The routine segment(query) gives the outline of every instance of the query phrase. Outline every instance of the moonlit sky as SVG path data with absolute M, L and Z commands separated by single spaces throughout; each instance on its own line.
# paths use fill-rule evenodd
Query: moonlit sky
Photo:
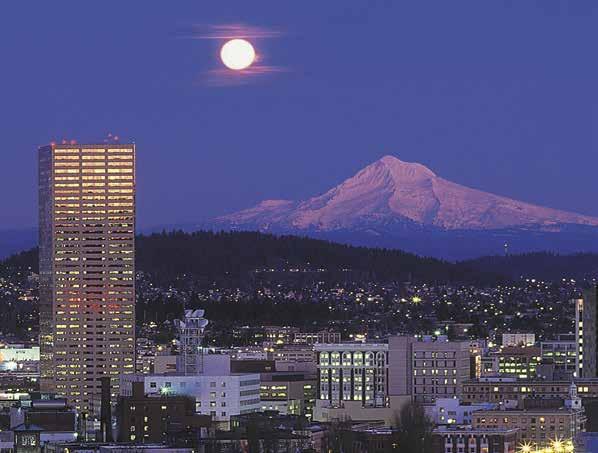
M 385 154 L 424 164 L 443 177 L 469 186 L 531 202 L 598 216 L 598 3 L 594 1 L 415 1 L 333 0 L 279 1 L 199 1 L 103 0 L 98 2 L 21 0 L 3 3 L 0 13 L 0 130 L 2 137 L 0 229 L 28 227 L 37 224 L 36 147 L 54 140 L 101 141 L 110 132 L 138 144 L 138 219 L 141 227 L 163 224 L 189 223 L 248 207 L 265 198 L 302 198 L 321 193 Z M 251 40 L 266 64 L 286 69 L 242 84 L 217 86 L 202 83 L 202 75 L 219 67 L 219 41 L 186 39 L 180 33 L 196 25 L 239 24 L 282 30 L 281 37 Z

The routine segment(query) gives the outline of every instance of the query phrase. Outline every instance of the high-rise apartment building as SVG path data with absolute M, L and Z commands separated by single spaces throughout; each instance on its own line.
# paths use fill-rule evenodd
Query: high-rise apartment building
M 66 397 L 71 404 L 80 411 L 98 413 L 101 390 L 100 377 L 111 377 L 112 397 L 118 397 L 119 376 L 135 372 L 135 277 L 134 273 L 135 197 L 135 146 L 131 144 L 57 144 L 39 148 L 39 244 L 40 276 L 40 350 L 42 390 L 55 392 Z

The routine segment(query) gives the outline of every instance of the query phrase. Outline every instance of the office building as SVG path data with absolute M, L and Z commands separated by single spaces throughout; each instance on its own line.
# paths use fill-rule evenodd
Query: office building
M 577 377 L 586 378 L 592 378 L 597 376 L 597 336 L 598 296 L 596 284 L 583 292 L 583 299 L 575 299 L 575 326 L 576 344 L 578 349 L 576 360 Z
M 524 379 L 531 378 L 536 376 L 536 369 L 541 362 L 541 352 L 540 348 L 533 346 L 508 346 L 503 348 L 495 354 L 498 359 L 498 370 L 500 375 L 509 375 Z
M 211 423 L 211 417 L 197 414 L 195 408 L 196 404 L 194 400 L 187 396 L 179 396 L 155 394 L 145 395 L 143 382 L 132 382 L 132 396 L 120 397 L 117 411 L 119 442 L 152 443 L 165 443 L 170 442 L 177 445 L 193 444 L 199 437 L 206 437 L 206 431 Z
M 318 400 L 326 400 L 335 405 L 341 405 L 346 401 L 357 401 L 364 406 L 385 406 L 388 393 L 387 371 L 388 367 L 388 344 L 360 343 L 340 343 L 338 344 L 317 344 L 315 348 L 317 359 L 319 391 Z
M 494 409 L 498 405 L 491 403 L 464 403 L 455 398 L 438 398 L 433 405 L 428 405 L 424 406 L 424 410 L 430 421 L 437 425 L 471 425 L 471 418 L 475 411 L 483 409 Z
M 391 394 L 412 395 L 414 401 L 427 404 L 434 403 L 437 398 L 459 398 L 462 393 L 462 385 L 472 374 L 472 370 L 469 341 L 449 341 L 444 337 L 424 337 L 418 338 L 399 336 L 389 338 L 390 360 Z
M 293 344 L 306 344 L 329 343 L 340 343 L 341 339 L 341 333 L 329 330 L 322 330 L 317 332 L 298 332 L 294 333 L 293 340 Z
M 533 346 L 535 343 L 535 333 L 502 333 L 502 346 L 504 347 L 515 346 L 513 347 L 522 346 Z
M 563 407 L 562 408 L 495 410 L 488 411 L 484 410 L 476 411 L 472 418 L 472 425 L 474 429 L 519 429 L 518 440 L 523 444 L 528 444 L 542 448 L 548 446 L 555 439 L 577 439 L 585 429 L 585 416 L 582 410 Z
M 460 427 L 441 427 L 434 429 L 432 441 L 433 445 L 432 449 L 430 453 L 516 453 L 518 445 L 518 430 L 513 428 L 498 428 L 494 429 L 482 428 Z
M 276 411 L 281 415 L 304 415 L 310 419 L 313 414 L 313 407 L 315 403 L 316 395 L 317 380 L 308 378 L 303 373 L 295 373 L 276 372 L 272 373 L 262 373 L 260 389 L 261 409 L 264 411 L 271 410 Z
M 41 389 L 61 394 L 78 410 L 84 412 L 99 412 L 100 376 L 110 376 L 113 399 L 118 395 L 119 376 L 135 372 L 135 297 L 134 252 L 135 218 L 135 146 L 130 144 L 93 144 L 89 145 L 67 144 L 57 145 L 53 144 L 39 148 L 39 228 Z
M 522 403 L 527 397 L 538 398 L 557 398 L 566 399 L 570 392 L 571 380 L 519 379 L 512 377 L 484 377 L 479 379 L 465 381 L 463 389 L 463 401 L 472 403 L 489 402 L 499 403 L 506 401 L 516 401 Z M 598 399 L 598 378 L 593 379 L 575 379 L 574 382 L 577 387 L 577 393 L 583 399 Z
M 380 343 L 339 343 L 337 344 L 316 344 L 315 349 L 317 356 L 318 380 L 317 397 L 313 415 L 314 421 L 328 422 L 336 420 L 344 420 L 348 419 L 366 421 L 379 420 L 384 422 L 387 426 L 393 423 L 397 409 L 411 397 L 404 395 L 396 399 L 389 396 L 389 357 L 388 344 Z
M 564 377 L 574 376 L 576 372 L 576 363 L 577 347 L 574 339 L 560 339 L 542 341 L 540 344 L 542 363 L 554 363 L 556 375 Z
M 198 414 L 210 416 L 215 427 L 226 430 L 230 429 L 231 416 L 261 411 L 260 394 L 260 373 L 235 373 L 231 372 L 229 355 L 205 355 L 203 362 L 203 374 L 187 375 L 181 373 L 158 375 L 126 375 L 122 377 L 121 396 L 126 397 L 133 397 L 133 384 L 142 381 L 144 394 L 149 397 L 182 395 L 190 397 L 195 401 L 195 409 Z

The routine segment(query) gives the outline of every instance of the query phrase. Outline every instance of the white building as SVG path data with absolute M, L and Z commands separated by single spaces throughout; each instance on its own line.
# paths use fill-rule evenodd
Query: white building
M 319 389 L 317 399 L 326 400 L 331 404 L 340 406 L 345 401 L 359 401 L 364 406 L 386 406 L 388 393 L 387 377 L 388 359 L 388 344 L 360 343 L 335 343 L 333 344 L 316 344 L 315 349 L 317 356 L 318 380 Z
M 502 333 L 502 347 L 511 346 L 535 346 L 535 333 Z
M 393 377 L 389 365 L 389 345 L 382 343 L 336 343 L 332 344 L 316 344 L 318 379 L 318 384 L 313 416 L 313 421 L 326 422 L 349 419 L 363 421 L 370 420 L 383 421 L 386 427 L 396 422 L 396 415 L 411 398 L 405 382 L 408 374 L 407 368 L 410 362 L 405 354 L 399 354 L 403 359 L 398 358 L 395 368 L 397 375 Z M 392 394 L 390 382 L 402 379 L 405 389 L 404 393 L 396 389 Z M 398 377 L 401 373 L 406 376 L 402 378 Z
M 193 375 L 176 374 L 123 376 L 121 382 L 121 396 L 132 396 L 132 382 L 144 382 L 144 390 L 146 395 L 186 395 L 195 399 L 197 413 L 212 416 L 212 420 L 223 429 L 230 429 L 230 416 L 256 412 L 261 409 L 260 396 L 260 375 L 256 373 L 230 373 L 230 357 L 225 355 L 205 355 L 203 361 L 204 373 Z
M 25 345 L 19 344 L 10 345 L 10 344 L 0 349 L 0 371 L 22 371 L 35 372 L 39 371 L 40 351 L 39 346 L 26 347 Z
M 433 405 L 428 405 L 424 406 L 426 414 L 435 425 L 470 425 L 472 421 L 472 414 L 477 410 L 490 410 L 497 406 L 492 403 L 461 403 L 459 399 L 453 398 L 438 398 Z

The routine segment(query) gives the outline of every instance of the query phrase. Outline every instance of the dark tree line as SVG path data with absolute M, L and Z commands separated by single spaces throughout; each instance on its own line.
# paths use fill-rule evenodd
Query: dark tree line
M 479 271 L 469 263 L 457 264 L 391 249 L 357 247 L 298 236 L 279 236 L 254 232 L 220 232 L 202 231 L 191 233 L 172 231 L 136 237 L 136 269 L 149 274 L 155 285 L 171 285 L 191 277 L 197 281 L 209 285 L 240 286 L 256 278 L 255 269 L 265 268 L 279 270 L 295 267 L 329 270 L 329 274 L 323 274 L 323 278 L 338 278 L 350 268 L 350 278 L 366 281 L 407 281 L 437 283 L 491 283 L 497 281 L 496 275 Z M 5 268 L 38 270 L 37 249 L 32 249 L 12 256 L 0 263 L 0 272 Z

